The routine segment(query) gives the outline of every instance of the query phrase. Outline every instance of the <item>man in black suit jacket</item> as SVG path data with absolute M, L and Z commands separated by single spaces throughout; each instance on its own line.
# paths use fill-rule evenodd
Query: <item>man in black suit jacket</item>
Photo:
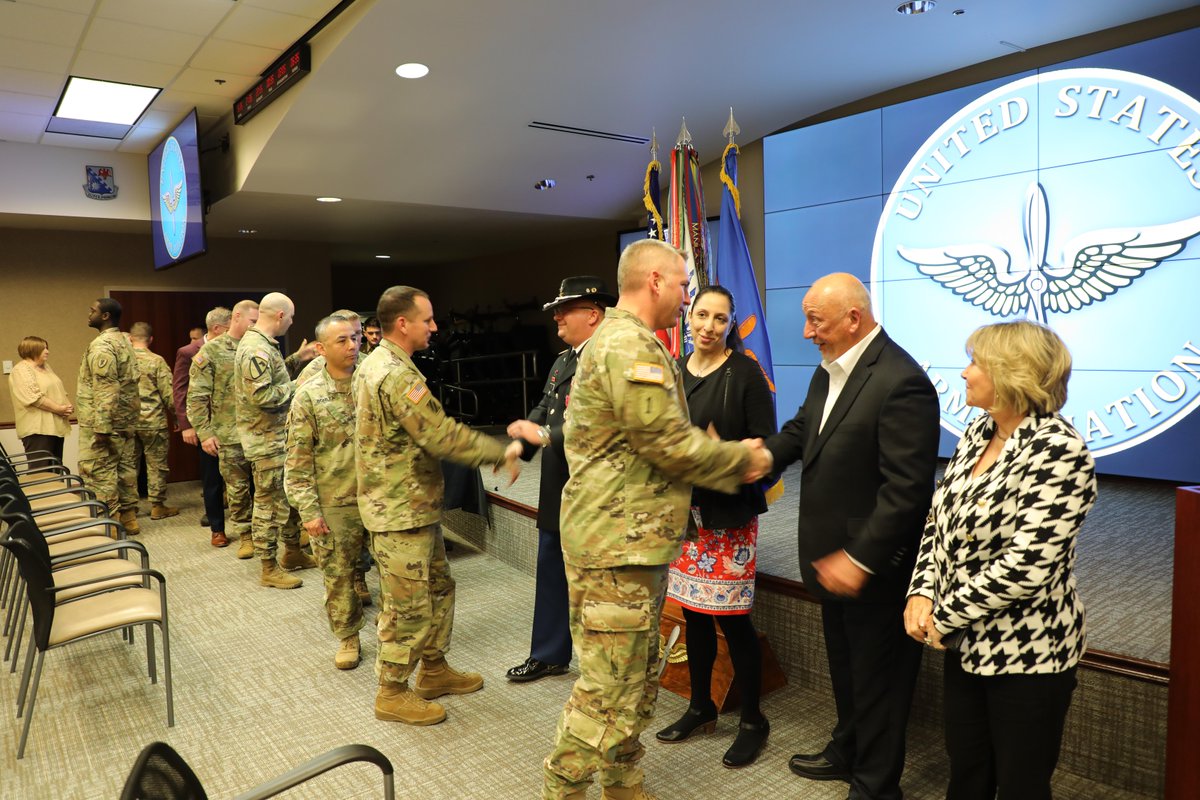
M 206 334 L 177 350 L 173 371 L 173 396 L 177 418 L 176 423 L 185 444 L 197 446 L 200 462 L 203 500 L 205 512 L 200 524 L 211 529 L 210 541 L 213 546 L 224 547 L 229 543 L 225 535 L 224 514 L 224 482 L 219 471 L 219 460 L 198 447 L 198 437 L 186 414 L 186 398 L 190 380 L 190 369 L 193 359 L 203 345 L 228 330 L 231 318 L 230 309 L 218 306 L 206 314 Z
M 822 752 L 792 756 L 792 772 L 811 779 L 849 781 L 851 800 L 899 800 L 905 748 L 905 729 L 921 655 L 921 645 L 905 636 L 902 618 L 906 592 L 933 491 L 939 432 L 937 396 L 923 369 L 881 329 L 874 319 L 867 289 L 852 275 L 838 273 L 818 279 L 802 301 L 806 320 L 804 335 L 819 347 L 823 361 L 813 376 L 805 402 L 793 419 L 765 442 L 778 473 L 795 461 L 803 461 L 799 521 L 799 555 L 803 581 L 821 600 L 824 633 L 838 719 L 829 742 Z
M 540 402 L 530 413 L 529 419 L 515 421 L 508 427 L 508 434 L 525 442 L 524 460 L 531 460 L 538 448 L 542 447 L 538 517 L 539 540 L 533 627 L 530 655 L 525 662 L 507 671 L 508 680 L 516 682 L 529 682 L 546 676 L 566 673 L 571 658 L 572 646 L 568 615 L 568 592 L 561 545 L 559 520 L 562 490 L 568 480 L 568 467 L 564 450 L 562 425 L 579 354 L 604 316 L 604 308 L 615 303 L 616 298 L 608 293 L 602 280 L 593 276 L 579 276 L 563 280 L 558 297 L 544 306 L 544 310 L 553 310 L 558 336 L 569 346 L 558 357 L 553 365 Z

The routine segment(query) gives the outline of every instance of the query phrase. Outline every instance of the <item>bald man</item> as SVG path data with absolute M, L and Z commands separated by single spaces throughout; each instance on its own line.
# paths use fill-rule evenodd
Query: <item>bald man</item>
M 921 645 L 905 636 L 902 617 L 906 592 L 932 495 L 939 434 L 937 396 L 923 369 L 875 322 L 867 289 L 852 275 L 837 272 L 817 280 L 804 298 L 805 336 L 817 346 L 823 358 L 811 381 L 806 399 L 795 417 L 765 443 L 778 473 L 797 460 L 803 462 L 799 516 L 799 554 L 803 583 L 821 599 L 824 635 L 838 716 L 829 741 L 820 752 L 792 756 L 789 765 L 793 772 L 811 780 L 845 780 L 854 800 L 901 800 L 899 781 L 904 764 L 906 723 L 921 657 Z

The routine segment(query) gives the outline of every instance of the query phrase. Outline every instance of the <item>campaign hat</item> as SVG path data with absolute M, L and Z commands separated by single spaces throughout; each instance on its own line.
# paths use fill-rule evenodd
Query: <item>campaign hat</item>
M 595 276 L 575 276 L 564 279 L 561 284 L 558 296 L 553 300 L 543 306 L 543 311 L 549 311 L 569 301 L 581 299 L 593 302 L 602 307 L 606 307 L 614 305 L 617 299 L 614 295 L 609 294 L 603 280 Z

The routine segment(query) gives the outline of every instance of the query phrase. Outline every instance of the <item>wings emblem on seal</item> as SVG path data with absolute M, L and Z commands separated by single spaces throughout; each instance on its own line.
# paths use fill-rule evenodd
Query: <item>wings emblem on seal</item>
M 1002 317 L 1022 311 L 1044 325 L 1048 311 L 1066 313 L 1103 300 L 1183 249 L 1189 240 L 1200 233 L 1200 216 L 1158 226 L 1102 229 L 1082 234 L 1067 242 L 1062 265 L 1053 266 L 1046 262 L 1049 235 L 1047 198 L 1041 183 L 1034 182 L 1027 193 L 1023 221 L 1026 258 L 1016 263 L 1006 249 L 984 243 L 928 248 L 896 247 L 900 256 L 969 303 Z

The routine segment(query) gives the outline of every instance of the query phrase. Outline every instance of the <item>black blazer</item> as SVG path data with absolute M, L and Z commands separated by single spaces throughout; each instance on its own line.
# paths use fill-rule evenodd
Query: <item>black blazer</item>
M 747 438 L 766 438 L 776 432 L 774 404 L 762 369 L 756 361 L 734 350 L 722 366 L 705 380 L 715 382 L 703 392 L 688 391 L 689 416 L 693 424 L 703 429 L 711 422 L 723 440 L 737 441 Z M 768 510 L 760 483 L 742 485 L 737 494 L 731 495 L 701 488 L 693 489 L 692 504 L 699 507 L 703 527 L 711 529 L 735 528 L 745 525 L 755 516 Z M 686 370 L 687 355 L 677 359 L 681 372 Z
M 881 329 L 856 364 L 823 429 L 818 433 L 829 386 L 829 373 L 818 366 L 799 413 L 765 444 L 773 455 L 776 473 L 798 460 L 803 462 L 799 516 L 799 561 L 805 586 L 821 598 L 834 598 L 818 583 L 812 562 L 841 548 L 874 573 L 857 599 L 866 602 L 904 599 L 932 495 L 939 437 L 939 410 L 935 390 L 921 367 Z
M 538 529 L 556 532 L 561 531 L 559 519 L 562 490 L 569 476 L 563 441 L 563 416 L 568 404 L 570 388 L 578 361 L 571 347 L 560 353 L 552 367 L 540 401 L 530 413 L 528 419 L 536 424 L 548 426 L 550 433 L 550 444 L 542 450 L 537 522 Z M 527 461 L 531 460 L 539 448 L 525 441 L 522 458 Z

